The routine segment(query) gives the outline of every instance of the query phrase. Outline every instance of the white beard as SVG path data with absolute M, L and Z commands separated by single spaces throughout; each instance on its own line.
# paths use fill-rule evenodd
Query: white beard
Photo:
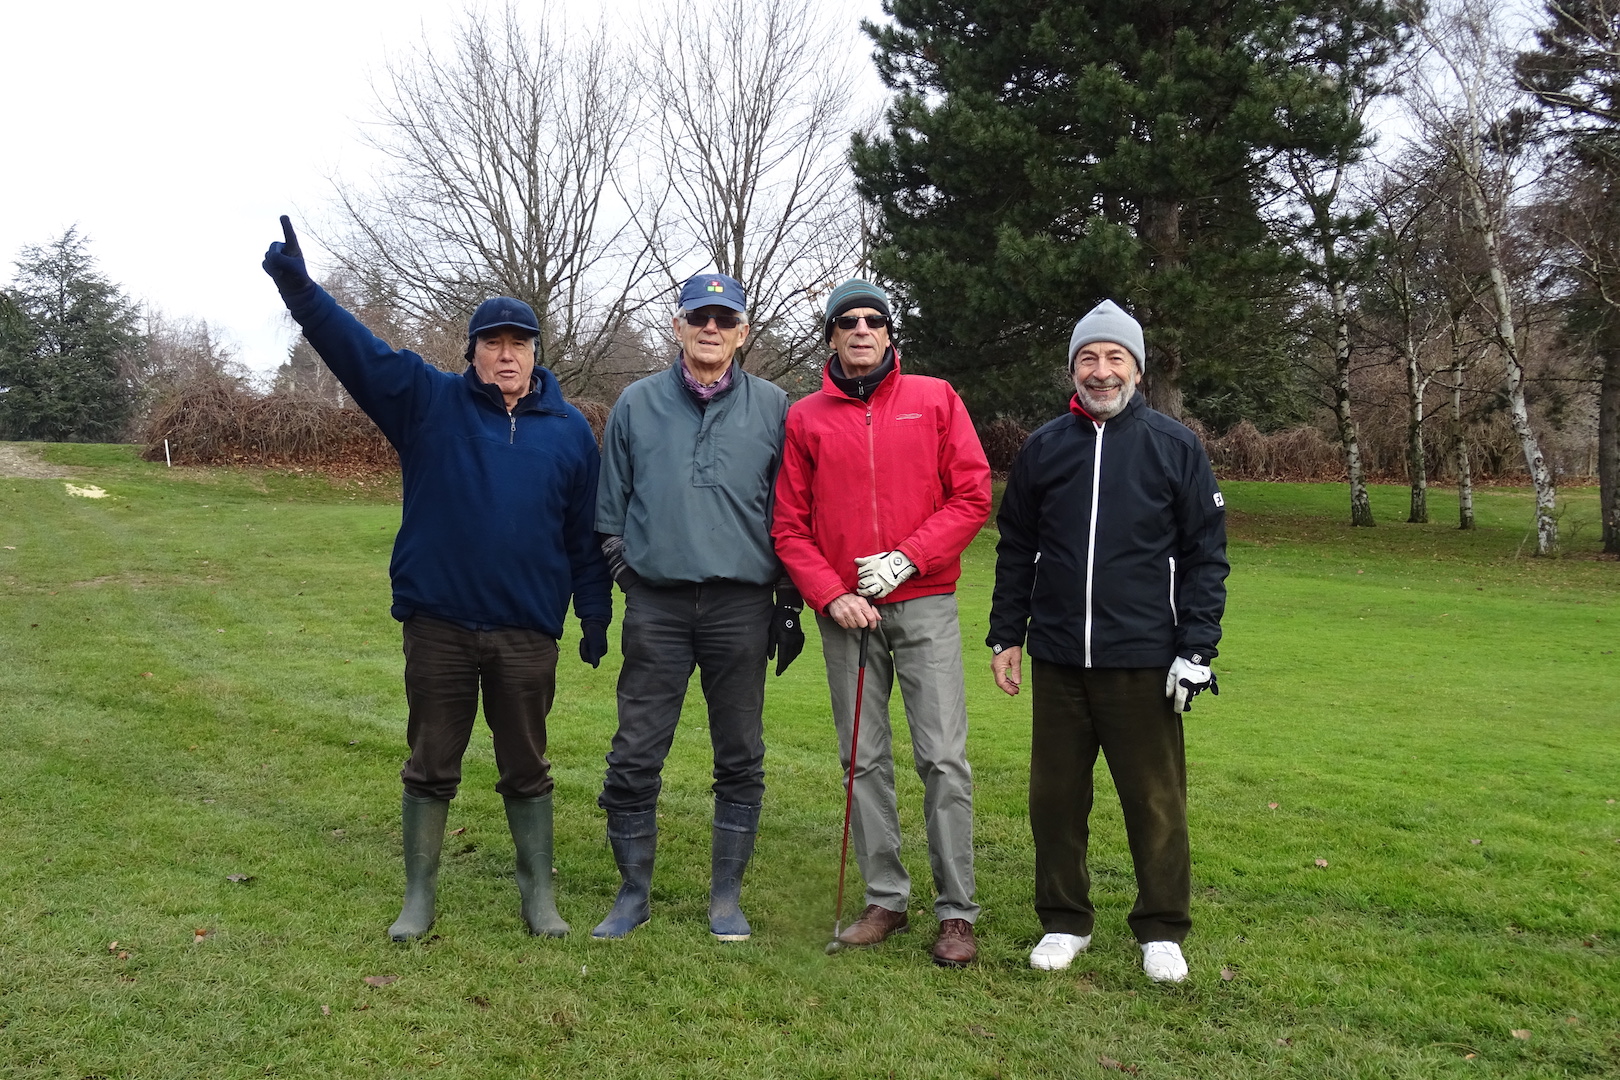
M 1138 379 L 1132 378 L 1125 381 L 1113 400 L 1103 401 L 1093 396 L 1084 383 L 1077 382 L 1076 389 L 1081 406 L 1094 418 L 1099 421 L 1105 421 L 1119 414 L 1126 406 L 1134 395 Z

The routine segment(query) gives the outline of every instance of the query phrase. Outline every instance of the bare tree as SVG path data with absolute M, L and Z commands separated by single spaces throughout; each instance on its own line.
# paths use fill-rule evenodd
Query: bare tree
M 1477 241 L 1489 283 L 1488 302 L 1495 347 L 1502 361 L 1510 422 L 1520 445 L 1535 492 L 1537 553 L 1551 555 L 1557 550 L 1558 530 L 1555 481 L 1531 424 L 1525 394 L 1527 347 L 1503 242 L 1519 191 L 1524 187 L 1525 154 L 1529 148 L 1518 91 L 1512 79 L 1511 56 L 1502 44 L 1499 15 L 1488 0 L 1449 0 L 1417 25 L 1426 58 L 1412 82 L 1408 102 L 1426 140 L 1442 153 L 1457 178 L 1457 204 Z
M 698 20 L 671 7 L 658 26 L 646 28 L 646 85 L 661 121 L 655 134 L 661 183 L 671 196 L 670 218 L 656 237 L 663 267 L 671 285 L 699 268 L 696 259 L 742 281 L 749 291 L 753 332 L 744 355 L 757 375 L 780 380 L 822 358 L 819 310 L 827 292 L 864 258 L 866 231 L 844 155 L 853 126 L 851 107 L 853 75 L 835 23 L 817 15 L 817 7 L 790 0 L 721 0 Z
M 541 321 L 539 357 L 568 389 L 583 386 L 614 353 L 639 306 L 654 264 L 638 220 L 655 223 L 660 208 L 626 191 L 627 150 L 639 123 L 641 95 L 633 70 L 605 29 L 568 36 L 546 23 L 526 25 L 511 5 L 492 16 L 469 12 L 445 52 L 423 44 L 405 61 L 391 66 L 379 93 L 379 116 L 368 140 L 388 165 L 375 183 L 337 186 L 343 230 L 333 247 L 348 272 L 390 292 L 404 315 L 434 324 L 462 319 L 480 299 L 499 292 L 532 305 Z

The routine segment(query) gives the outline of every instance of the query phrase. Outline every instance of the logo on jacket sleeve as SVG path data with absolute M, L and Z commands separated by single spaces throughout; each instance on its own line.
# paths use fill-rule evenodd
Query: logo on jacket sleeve
M 1224 508 L 1224 496 L 1218 491 L 1213 494 L 1213 499 L 1215 507 L 1220 508 Z

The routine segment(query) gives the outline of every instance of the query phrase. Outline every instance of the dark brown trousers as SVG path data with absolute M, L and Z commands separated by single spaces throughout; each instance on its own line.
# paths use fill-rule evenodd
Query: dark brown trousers
M 1190 860 L 1186 808 L 1186 771 L 1182 721 L 1163 692 L 1168 669 L 1086 669 L 1033 660 L 1033 733 L 1029 805 L 1035 852 L 1035 905 L 1045 933 L 1092 934 L 1095 917 L 1086 862 L 1093 795 L 1093 770 L 1099 750 L 1103 753 L 1120 798 L 1139 893 L 1127 921 L 1138 941 L 1183 941 L 1190 930 Z
M 545 754 L 547 742 L 546 719 L 553 702 L 558 654 L 556 640 L 543 632 L 513 628 L 475 631 L 447 621 L 416 614 L 402 624 L 405 661 L 405 686 L 409 712 L 407 734 L 410 756 L 401 773 L 406 793 L 418 798 L 448 800 L 456 796 L 461 777 L 461 762 L 475 724 L 481 688 L 485 720 L 491 730 L 499 776 L 496 791 L 504 796 L 531 798 L 547 795 L 554 788 Z

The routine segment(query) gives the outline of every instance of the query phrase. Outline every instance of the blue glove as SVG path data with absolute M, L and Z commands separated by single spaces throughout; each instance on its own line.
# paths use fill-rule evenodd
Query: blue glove
M 609 649 L 607 635 L 608 621 L 600 618 L 581 620 L 582 635 L 579 645 L 579 653 L 581 660 L 596 668 Z
M 284 231 L 285 242 L 271 242 L 261 266 L 272 279 L 285 300 L 313 287 L 314 283 L 308 274 L 295 232 L 288 216 L 282 214 L 280 221 Z

